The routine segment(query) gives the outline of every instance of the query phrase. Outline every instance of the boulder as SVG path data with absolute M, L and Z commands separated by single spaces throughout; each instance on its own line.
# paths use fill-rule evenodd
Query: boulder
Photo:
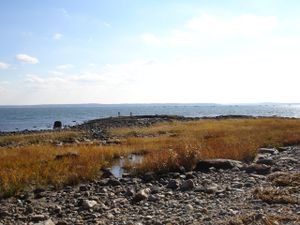
M 208 172 L 211 167 L 213 167 L 218 170 L 221 169 L 225 170 L 230 169 L 237 167 L 237 168 L 241 168 L 243 167 L 243 163 L 241 161 L 226 159 L 213 159 L 209 160 L 201 160 L 197 162 L 195 169 L 197 171 L 204 171 Z
M 183 181 L 181 186 L 180 189 L 184 191 L 191 190 L 195 187 L 195 185 L 192 179 L 188 179 L 188 180 Z
M 134 197 L 133 196 L 133 201 L 136 202 L 140 202 L 140 201 L 148 199 L 150 191 L 150 189 L 148 188 L 144 188 L 146 189 L 143 189 L 136 193 Z
M 53 125 L 53 129 L 61 129 L 62 127 L 62 122 L 60 121 L 55 121 Z
M 82 205 L 83 208 L 86 209 L 90 209 L 93 208 L 96 204 L 97 206 L 97 202 L 94 200 L 83 200 Z
M 271 167 L 267 165 L 263 164 L 252 164 L 248 166 L 245 169 L 246 172 L 249 173 L 254 173 L 258 174 L 263 175 L 269 174 L 271 171 Z
M 167 185 L 166 187 L 174 190 L 178 188 L 179 186 L 179 181 L 175 179 L 171 179 Z

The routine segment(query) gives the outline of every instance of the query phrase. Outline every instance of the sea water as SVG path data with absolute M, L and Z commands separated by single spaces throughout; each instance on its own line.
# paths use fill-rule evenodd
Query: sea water
M 121 104 L 111 105 L 86 104 L 82 105 L 50 105 L 28 106 L 0 106 L 0 131 L 34 130 L 45 129 L 52 129 L 53 123 L 54 121 L 59 120 L 65 125 L 73 125 L 81 123 L 85 121 L 93 119 L 118 116 L 118 112 L 122 116 L 126 116 L 131 114 L 136 115 L 153 115 L 157 114 L 176 115 L 191 117 L 196 117 L 226 115 L 242 115 L 265 116 L 295 117 L 300 118 L 300 104 L 270 104 L 232 105 L 206 104 Z

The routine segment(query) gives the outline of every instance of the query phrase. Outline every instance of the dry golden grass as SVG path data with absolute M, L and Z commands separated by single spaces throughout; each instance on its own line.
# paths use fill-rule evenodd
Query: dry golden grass
M 289 186 L 296 187 L 300 187 L 300 172 L 277 172 L 273 173 L 268 176 L 268 180 L 269 180 L 276 186 L 280 186 L 284 187 Z
M 40 186 L 46 186 L 50 184 L 58 187 L 65 184 L 74 184 L 82 181 L 94 179 L 99 173 L 100 168 L 106 166 L 116 158 L 122 155 L 130 154 L 130 149 L 119 146 L 111 146 L 81 145 L 69 147 L 57 147 L 50 145 L 32 145 L 23 147 L 17 149 L 5 148 L 0 149 L 0 196 L 10 196 L 21 190 L 34 188 Z M 62 155 L 65 153 L 76 153 L 77 157 L 66 157 L 57 161 L 57 155 Z
M 274 186 L 268 187 L 264 187 L 256 188 L 254 191 L 254 196 L 257 198 L 261 199 L 261 200 L 270 204 L 300 204 L 300 192 L 299 188 L 300 184 L 300 173 L 298 172 L 276 172 L 268 176 L 268 180 L 270 180 Z
M 0 136 L 0 144 L 16 142 L 18 148 L 4 147 L 0 148 L 0 195 L 11 195 L 23 189 L 44 185 L 52 184 L 57 186 L 75 183 L 86 180 L 92 179 L 97 176 L 100 168 L 109 164 L 118 156 L 133 153 L 147 153 L 144 158 L 143 163 L 137 166 L 138 171 L 154 171 L 158 172 L 176 170 L 180 165 L 192 170 L 198 159 L 217 158 L 228 158 L 242 160 L 250 160 L 254 158 L 257 148 L 264 146 L 277 146 L 300 143 L 300 120 L 290 119 L 269 118 L 267 119 L 238 119 L 216 120 L 204 120 L 189 122 L 162 123 L 148 128 L 137 128 L 115 129 L 111 130 L 112 135 L 121 135 L 123 140 L 120 145 L 107 146 L 93 145 L 73 145 L 66 147 L 58 147 L 48 144 L 47 140 L 62 140 L 69 137 L 75 137 L 82 134 L 75 132 L 54 132 L 15 136 Z M 80 157 L 68 158 L 61 160 L 55 160 L 55 155 L 68 152 L 77 152 Z M 147 135 L 147 137 L 135 137 L 136 134 Z
M 298 187 L 282 188 L 269 187 L 265 187 L 263 188 L 258 188 L 254 190 L 254 196 L 257 198 L 261 199 L 261 200 L 270 204 L 300 204 L 300 198 L 296 195 L 298 191 Z
M 291 214 L 275 214 L 277 215 L 271 214 L 263 214 L 257 213 L 251 212 L 253 213 L 249 213 L 241 215 L 231 218 L 226 221 L 222 222 L 222 224 L 231 225 L 250 225 L 248 224 L 255 225 L 268 225 L 287 224 L 299 224 L 300 220 L 300 216 L 299 215 Z
M 192 168 L 198 159 L 221 158 L 227 158 L 241 160 L 252 160 L 256 153 L 256 151 L 259 147 L 288 145 L 300 143 L 300 120 L 275 118 L 264 118 L 260 119 L 238 119 L 216 120 L 204 120 L 188 122 L 178 122 L 158 124 L 148 128 L 134 128 L 116 129 L 112 130 L 113 134 L 129 138 L 139 145 L 145 144 L 145 138 L 134 138 L 133 136 L 151 135 L 155 137 L 156 143 L 152 143 L 152 146 L 145 145 L 144 149 L 151 153 L 145 156 L 144 162 L 140 167 L 140 171 L 149 170 L 158 170 L 165 171 L 183 166 L 188 169 Z M 177 134 L 172 136 L 164 135 L 168 133 Z M 152 153 L 152 149 L 157 150 Z
M 0 136 L 0 146 L 14 145 L 18 145 L 18 146 L 22 145 L 26 145 L 44 143 L 48 143 L 54 140 L 59 141 L 63 141 L 72 138 L 77 138 L 83 135 L 82 134 L 82 133 L 78 131 L 58 131 L 54 132 L 38 132 L 26 134 L 12 135 Z

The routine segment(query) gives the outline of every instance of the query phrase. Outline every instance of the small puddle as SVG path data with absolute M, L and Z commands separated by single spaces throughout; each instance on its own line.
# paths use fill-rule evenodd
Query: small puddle
M 141 164 L 143 160 L 144 156 L 142 155 L 135 154 L 131 154 L 126 157 L 123 157 L 116 160 L 112 165 L 111 170 L 110 170 L 113 175 L 117 178 L 121 178 L 125 172 L 129 172 L 123 168 L 125 163 L 129 163 L 131 165 L 137 164 Z

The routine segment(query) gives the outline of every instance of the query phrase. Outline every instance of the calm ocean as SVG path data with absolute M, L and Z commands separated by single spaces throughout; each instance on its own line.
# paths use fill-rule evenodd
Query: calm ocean
M 88 120 L 113 116 L 117 116 L 119 111 L 124 116 L 133 113 L 133 115 L 158 114 L 180 115 L 188 117 L 216 116 L 219 115 L 242 115 L 265 116 L 270 116 L 295 117 L 300 118 L 300 104 L 274 104 L 240 105 L 228 105 L 206 104 L 130 104 L 108 105 L 102 105 L 89 104 L 85 105 L 52 105 L 30 106 L 0 106 L 0 131 L 6 131 L 46 129 L 51 129 L 54 121 L 58 120 L 62 121 L 64 125 L 73 125 L 77 123 L 81 123 Z

